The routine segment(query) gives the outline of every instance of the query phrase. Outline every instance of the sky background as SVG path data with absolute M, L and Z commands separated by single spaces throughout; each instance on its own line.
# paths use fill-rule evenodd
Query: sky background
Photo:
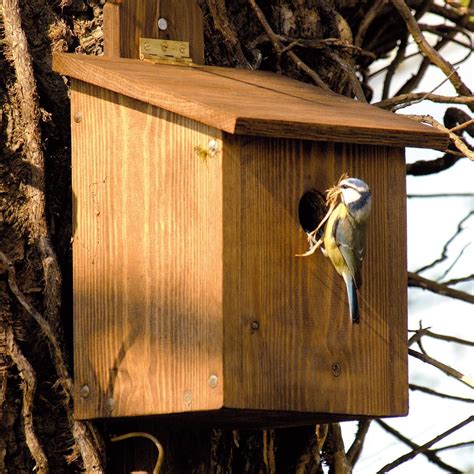
M 408 270 L 414 271 L 438 258 L 445 243 L 456 231 L 459 221 L 474 209 L 474 196 L 469 197 L 409 198 L 407 203 L 408 221 Z M 383 420 L 419 445 L 423 444 L 465 419 L 474 413 L 474 404 L 451 401 L 410 390 L 410 412 L 408 417 Z M 473 305 L 418 289 L 408 289 L 408 329 L 417 329 L 421 320 L 423 327 L 429 326 L 433 332 L 474 340 L 474 312 Z M 407 194 L 474 193 L 474 162 L 463 158 L 447 171 L 426 177 L 407 177 Z M 354 470 L 355 474 L 373 474 L 386 465 L 411 450 L 373 422 L 365 442 L 363 453 Z M 474 273 L 474 214 L 464 224 L 465 229 L 449 248 L 447 261 L 423 273 L 423 277 L 438 280 L 453 262 L 463 248 L 467 245 L 461 258 L 444 279 L 460 277 Z M 411 357 L 409 361 L 410 382 L 447 393 L 474 399 L 474 391 L 460 382 L 443 374 L 438 370 Z M 423 338 L 424 347 L 428 354 L 467 375 L 474 377 L 474 348 L 427 338 Z M 438 453 L 442 460 L 465 472 L 474 473 L 474 446 Z M 425 474 L 445 472 L 421 454 L 390 472 L 397 474 Z M 442 123 L 446 105 L 424 101 L 418 104 L 399 110 L 398 114 L 429 114 Z M 421 59 L 417 57 L 404 62 L 395 76 L 392 85 L 391 96 L 416 71 Z M 437 68 L 431 66 L 416 91 L 424 92 L 431 91 L 446 78 Z M 474 422 L 433 446 L 439 447 L 474 439 Z M 431 159 L 441 156 L 441 152 L 422 149 L 407 149 L 407 162 Z M 469 88 L 474 89 L 474 58 L 460 65 L 458 72 Z M 466 50 L 459 46 L 451 46 L 442 50 L 443 57 L 454 63 L 466 54 Z M 357 423 L 342 423 L 346 449 L 350 446 L 357 428 Z M 375 93 L 374 102 L 380 100 L 384 74 L 375 76 L 371 84 Z M 448 81 L 434 93 L 444 95 L 456 95 L 453 88 Z M 474 294 L 474 281 L 455 285 L 460 290 Z M 374 72 L 384 65 L 379 62 L 373 68 Z M 412 45 L 410 51 L 416 51 L 416 47 Z M 427 17 L 423 17 L 423 22 L 427 23 Z M 461 106 L 467 112 L 467 107 Z

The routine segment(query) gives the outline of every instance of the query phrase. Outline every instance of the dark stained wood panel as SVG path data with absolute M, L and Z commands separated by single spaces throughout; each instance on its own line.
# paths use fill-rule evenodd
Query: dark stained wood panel
M 353 143 L 362 143 L 399 146 L 411 146 L 444 149 L 447 145 L 447 135 L 430 127 L 377 108 L 274 74 L 212 67 L 181 67 L 149 64 L 135 60 L 62 54 L 55 54 L 53 60 L 54 70 L 60 73 L 168 110 L 183 116 L 233 134 L 272 136 Z
M 224 161 L 228 184 L 225 188 L 224 258 L 228 258 L 224 280 L 226 322 L 224 326 L 225 370 L 225 406 L 231 408 L 282 410 L 357 415 L 404 415 L 408 408 L 407 364 L 406 233 L 404 154 L 401 148 L 331 144 L 295 140 L 234 137 L 228 139 Z M 369 223 L 368 252 L 363 268 L 364 283 L 360 291 L 361 323 L 353 326 L 349 316 L 344 281 L 320 253 L 304 258 L 294 256 L 307 250 L 307 239 L 298 222 L 298 203 L 304 192 L 314 188 L 323 191 L 335 183 L 343 172 L 367 180 L 373 192 L 373 212 Z M 237 274 L 229 270 L 238 267 Z M 259 329 L 251 328 L 255 321 Z

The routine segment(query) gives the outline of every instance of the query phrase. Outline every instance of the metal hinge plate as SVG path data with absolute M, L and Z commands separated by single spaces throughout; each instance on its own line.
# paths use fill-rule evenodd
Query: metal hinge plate
M 156 63 L 188 66 L 193 64 L 189 54 L 189 43 L 182 41 L 175 41 L 160 39 L 144 38 L 140 38 L 139 45 L 139 59 Z

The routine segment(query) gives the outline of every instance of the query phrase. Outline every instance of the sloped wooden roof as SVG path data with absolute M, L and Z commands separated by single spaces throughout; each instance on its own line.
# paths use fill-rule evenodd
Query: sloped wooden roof
M 233 134 L 286 137 L 344 142 L 446 149 L 448 141 L 447 135 L 433 128 L 392 113 L 274 73 L 268 72 L 204 66 L 186 67 L 153 64 L 131 59 L 86 56 L 73 54 L 53 54 L 53 69 L 58 73 L 117 92 L 176 113 Z

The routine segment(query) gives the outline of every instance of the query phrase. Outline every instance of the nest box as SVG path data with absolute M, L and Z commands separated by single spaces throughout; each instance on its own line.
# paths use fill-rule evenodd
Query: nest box
M 71 95 L 74 220 L 73 260 L 74 314 L 75 414 L 80 419 L 202 412 L 238 422 L 257 419 L 270 424 L 352 419 L 367 416 L 395 416 L 407 413 L 407 316 L 405 146 L 444 148 L 447 142 L 445 134 L 382 110 L 269 72 L 248 71 L 213 67 L 184 67 L 150 64 L 136 60 L 62 55 L 54 56 L 54 70 L 72 78 Z M 309 248 L 300 220 L 301 198 L 311 189 L 326 191 L 344 173 L 364 179 L 372 189 L 373 203 L 360 295 L 361 323 L 355 326 L 349 319 L 344 282 L 321 253 L 305 258 L 295 257 Z

